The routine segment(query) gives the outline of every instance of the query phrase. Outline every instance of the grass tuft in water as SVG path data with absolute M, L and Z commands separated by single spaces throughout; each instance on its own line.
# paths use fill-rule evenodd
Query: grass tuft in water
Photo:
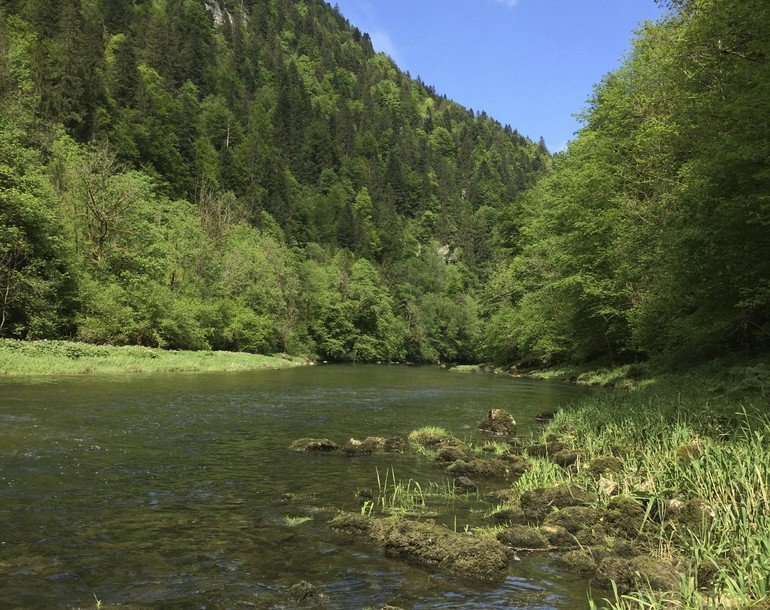
M 287 516 L 289 515 L 283 517 L 284 524 L 291 527 L 295 527 L 307 522 L 313 520 L 313 518 L 309 516 Z

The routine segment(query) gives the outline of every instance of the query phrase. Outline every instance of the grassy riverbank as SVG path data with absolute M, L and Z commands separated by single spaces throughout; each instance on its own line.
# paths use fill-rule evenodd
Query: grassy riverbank
M 114 347 L 62 341 L 21 341 L 0 339 L 0 376 L 78 375 L 89 374 L 114 374 L 160 372 L 190 372 L 243 371 L 298 366 L 307 362 L 296 358 L 215 351 L 174 351 L 134 346 Z
M 666 372 L 661 365 L 635 364 L 616 367 L 601 363 L 536 371 L 495 371 L 548 380 L 563 380 L 615 390 L 599 390 L 558 412 L 552 421 L 519 449 L 530 460 L 527 470 L 513 485 L 504 505 L 495 507 L 499 515 L 516 515 L 533 497 L 549 498 L 561 490 L 577 490 L 591 498 L 582 504 L 585 521 L 578 550 L 558 558 L 560 564 L 612 589 L 611 598 L 591 601 L 593 609 L 622 610 L 658 610 L 677 608 L 692 610 L 770 609 L 770 361 L 722 359 L 679 374 Z M 575 514 L 565 510 L 563 515 L 551 517 L 550 525 L 567 521 L 577 530 L 580 523 Z M 639 558 L 623 565 L 627 559 L 608 556 L 620 536 L 626 557 Z M 484 367 L 458 367 L 458 371 L 491 370 Z
M 617 590 L 612 599 L 594 603 L 594 608 L 639 609 L 685 608 L 689 609 L 770 608 L 770 415 L 767 408 L 770 395 L 770 366 L 764 363 L 723 368 L 718 376 L 713 366 L 685 376 L 648 379 L 646 387 L 595 393 L 557 414 L 553 422 L 543 430 L 541 442 L 575 452 L 579 459 L 567 469 L 557 465 L 548 456 L 534 461 L 532 469 L 514 484 L 517 497 L 534 488 L 571 484 L 596 494 L 600 507 L 606 507 L 616 496 L 628 497 L 644 509 L 637 540 L 644 552 L 675 567 L 679 584 L 670 591 L 654 591 L 643 586 Z

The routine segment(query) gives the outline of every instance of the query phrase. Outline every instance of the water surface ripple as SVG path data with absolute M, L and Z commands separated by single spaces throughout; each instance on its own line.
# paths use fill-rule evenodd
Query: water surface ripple
M 337 510 L 357 510 L 354 493 L 363 486 L 376 486 L 376 472 L 392 467 L 399 478 L 440 482 L 443 474 L 434 464 L 407 456 L 349 457 L 290 453 L 286 447 L 299 437 L 327 437 L 341 444 L 351 437 L 404 435 L 420 425 L 441 425 L 459 437 L 472 439 L 474 426 L 489 408 L 502 407 L 511 411 L 526 431 L 534 426 L 534 414 L 571 402 L 583 390 L 572 386 L 473 374 L 459 374 L 428 367 L 326 366 L 253 373 L 150 375 L 0 381 L 0 608 L 94 608 L 98 597 L 105 607 L 171 609 L 292 608 L 284 590 L 303 579 L 315 584 L 324 595 L 314 607 L 347 610 L 390 604 L 412 609 L 443 608 L 508 608 L 559 609 L 586 608 L 586 583 L 552 569 L 547 556 L 531 556 L 512 563 L 510 575 L 502 584 L 490 586 L 470 583 L 393 558 L 368 543 L 333 532 L 325 524 Z M 460 528 L 474 516 L 457 508 Z M 302 524 L 287 525 L 286 517 L 311 517 Z

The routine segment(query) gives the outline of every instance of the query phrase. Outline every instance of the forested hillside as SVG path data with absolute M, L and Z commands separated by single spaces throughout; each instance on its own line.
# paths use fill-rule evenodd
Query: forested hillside
M 671 0 L 667 17 L 640 30 L 625 63 L 599 83 L 584 115 L 585 126 L 566 151 L 551 157 L 545 148 L 483 114 L 456 105 L 372 50 L 371 41 L 322 0 L 9 0 L 0 11 L 0 336 L 24 338 L 68 337 L 98 343 L 314 354 L 329 360 L 493 361 L 499 363 L 546 363 L 607 357 L 618 363 L 653 357 L 681 363 L 730 352 L 758 353 L 770 346 L 770 7 L 762 0 Z
M 26 338 L 68 337 L 98 343 L 136 344 L 180 348 L 309 353 L 336 360 L 474 361 L 479 319 L 477 299 L 497 249 L 492 232 L 503 209 L 535 182 L 551 161 L 547 150 L 483 114 L 462 108 L 401 71 L 333 8 L 320 0 L 11 0 L 0 7 L 0 336 Z
M 752 356 L 770 347 L 770 3 L 759 0 L 677 0 L 666 3 L 670 13 L 660 24 L 648 24 L 640 31 L 623 66 L 599 83 L 584 116 L 585 125 L 566 153 L 557 155 L 551 173 L 503 214 L 511 220 L 503 235 L 510 255 L 490 279 L 492 314 L 485 331 L 486 354 L 502 361 L 586 360 L 600 355 L 623 361 L 653 357 L 678 366 L 736 351 Z

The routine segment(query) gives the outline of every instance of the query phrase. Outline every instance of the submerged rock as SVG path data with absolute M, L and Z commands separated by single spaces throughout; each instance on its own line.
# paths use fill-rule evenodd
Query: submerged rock
M 291 600 L 297 602 L 301 602 L 319 595 L 318 589 L 313 585 L 305 581 L 302 581 L 289 588 L 288 595 Z
M 453 484 L 456 490 L 469 492 L 473 492 L 478 490 L 478 486 L 474 481 L 469 478 L 465 476 L 459 476 L 453 480 Z
M 553 411 L 544 411 L 546 412 L 541 412 L 535 415 L 535 421 L 538 423 L 543 424 L 547 423 L 551 421 L 555 418 L 556 413 Z
M 374 497 L 373 490 L 369 487 L 362 487 L 356 494 L 356 499 L 357 503 L 362 505 L 368 502 L 373 501 Z
M 339 446 L 331 440 L 324 438 L 320 439 L 308 438 L 303 438 L 293 441 L 289 447 L 289 450 L 300 452 L 328 452 L 338 450 Z
M 503 409 L 491 409 L 479 423 L 477 427 L 479 431 L 496 436 L 515 436 L 517 425 L 515 420 L 512 415 Z

